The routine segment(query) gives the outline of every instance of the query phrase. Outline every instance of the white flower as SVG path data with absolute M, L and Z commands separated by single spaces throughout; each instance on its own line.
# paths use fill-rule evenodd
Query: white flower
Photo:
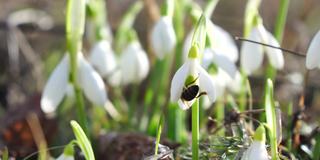
M 145 79 L 149 71 L 150 67 L 148 58 L 146 53 L 143 49 L 138 41 L 134 41 L 129 43 L 127 47 L 123 50 L 123 52 L 120 57 L 119 62 L 119 66 L 112 73 L 108 78 L 108 83 L 109 81 L 110 85 L 115 86 L 126 85 L 132 83 L 138 83 Z
M 216 95 L 215 87 L 213 81 L 208 73 L 201 67 L 197 58 L 198 53 L 198 49 L 195 44 L 194 46 L 192 46 L 190 50 L 189 57 L 185 63 L 178 69 L 173 78 L 171 83 L 170 94 L 170 98 L 172 102 L 178 102 L 179 106 L 183 109 L 188 109 L 193 103 L 196 98 L 202 93 L 206 93 L 206 94 L 209 98 L 211 102 L 215 101 Z M 183 98 L 182 95 L 185 90 L 190 86 L 192 86 L 193 85 L 197 85 L 199 90 L 193 99 L 189 100 L 189 101 Z
M 225 71 L 231 78 L 234 78 L 237 71 L 236 65 L 228 57 L 223 54 L 225 52 L 218 50 L 214 50 L 210 48 L 206 48 L 204 51 L 203 56 L 202 63 L 204 67 L 204 68 L 208 68 L 210 64 L 214 64 L 218 67 Z
M 172 53 L 176 44 L 176 38 L 172 22 L 172 18 L 168 16 L 162 16 L 155 25 L 152 31 L 151 40 L 154 51 L 156 55 L 159 59 L 163 59 L 164 58 L 166 54 Z
M 238 50 L 236 45 L 231 35 L 226 31 L 222 28 L 216 25 L 211 21 L 207 21 L 210 23 L 207 23 L 207 32 L 211 43 L 211 47 L 213 50 L 217 50 L 221 52 L 224 56 L 228 57 L 228 59 L 235 63 L 238 59 Z
M 122 76 L 122 84 L 127 85 L 125 84 L 133 83 L 137 83 L 142 81 L 147 75 L 149 71 L 149 63 L 148 58 L 146 53 L 143 49 L 138 41 L 134 41 L 129 44 L 124 50 L 120 58 L 120 67 Z
M 307 52 L 306 57 L 306 67 L 309 69 L 314 69 L 316 67 L 320 67 L 320 32 L 319 30 L 312 40 Z
M 102 41 L 96 43 L 91 51 L 90 58 L 89 56 L 89 61 L 97 70 L 101 75 L 101 76 L 106 77 L 115 71 L 117 65 L 116 62 L 115 56 L 110 44 L 110 42 L 106 40 L 102 40 Z
M 41 101 L 41 106 L 42 110 L 46 113 L 51 113 L 55 111 L 57 107 L 61 102 L 68 91 L 69 75 L 70 70 L 69 63 L 69 56 L 70 55 L 66 54 L 50 76 L 44 89 L 42 94 Z M 78 54 L 78 66 L 77 81 L 79 85 L 84 92 L 85 96 L 93 103 L 100 106 L 103 106 L 107 100 L 107 96 L 103 80 L 99 75 L 93 68 L 85 59 L 81 53 Z
M 265 142 L 265 130 L 263 126 L 264 125 L 260 125 L 256 131 L 254 135 L 254 140 L 251 144 L 249 148 L 245 151 L 241 159 L 242 160 L 269 160 L 268 153 L 266 149 Z
M 58 158 L 55 159 L 57 160 L 74 160 L 74 156 L 70 155 L 61 154 Z
M 210 48 L 215 52 L 217 52 L 228 58 L 228 59 L 234 63 L 238 60 L 238 50 L 236 45 L 230 34 L 226 31 L 220 27 L 212 23 L 212 21 L 208 20 L 207 21 L 207 29 L 207 33 L 210 40 L 211 44 Z M 192 30 L 187 36 L 184 43 L 183 48 L 183 55 L 184 60 L 186 60 L 188 56 L 189 46 L 191 45 L 192 37 L 194 30 Z
M 255 141 L 254 141 L 246 151 L 243 156 L 241 160 L 269 160 L 268 155 L 265 144 L 265 142 Z
M 241 54 L 241 65 L 244 70 L 247 74 L 251 74 L 261 66 L 263 61 L 263 52 L 265 51 L 268 57 L 270 63 L 274 68 L 278 69 L 282 69 L 284 65 L 284 59 L 283 54 L 281 50 L 261 45 L 248 42 L 244 42 L 242 43 Z M 262 24 L 258 25 L 252 29 L 248 39 L 251 40 L 271 45 L 276 47 L 280 47 L 279 43 L 277 41 L 270 32 L 269 32 L 264 28 Z

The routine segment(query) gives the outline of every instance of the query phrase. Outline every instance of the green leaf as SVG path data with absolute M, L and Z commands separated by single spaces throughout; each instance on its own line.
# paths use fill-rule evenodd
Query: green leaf
M 272 160 L 274 160 L 278 159 L 277 142 L 277 131 L 276 120 L 275 103 L 273 97 L 273 84 L 271 79 L 268 79 L 266 84 L 265 93 L 265 99 L 264 103 L 266 112 L 267 126 L 269 133 L 269 138 L 271 146 L 271 148 Z
M 77 141 L 75 142 L 77 143 L 84 154 L 85 158 L 88 160 L 95 160 L 94 154 L 92 149 L 91 144 L 89 140 L 80 126 L 76 121 L 72 120 L 70 123 L 72 127 L 73 131 Z
M 320 158 L 320 151 L 319 153 L 320 149 L 320 133 L 317 134 L 315 140 L 316 138 L 316 143 L 313 150 L 313 159 L 315 160 L 319 160 Z
M 2 154 L 2 160 L 9 160 L 9 154 L 8 149 L 9 148 L 5 147 Z

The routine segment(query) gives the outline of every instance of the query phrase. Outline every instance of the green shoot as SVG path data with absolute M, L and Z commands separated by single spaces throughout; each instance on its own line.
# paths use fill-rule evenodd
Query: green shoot
M 269 79 L 268 78 L 267 83 L 265 90 L 265 98 L 264 102 L 266 113 L 267 125 L 271 147 L 272 160 L 276 160 L 278 159 L 277 142 L 277 133 L 276 118 L 275 103 L 273 97 L 273 84 L 271 79 Z
M 72 120 L 70 123 L 72 127 L 74 134 L 76 138 L 76 143 L 77 143 L 84 154 L 85 158 L 88 160 L 95 160 L 94 154 L 92 149 L 91 144 L 89 140 L 80 126 L 76 121 Z

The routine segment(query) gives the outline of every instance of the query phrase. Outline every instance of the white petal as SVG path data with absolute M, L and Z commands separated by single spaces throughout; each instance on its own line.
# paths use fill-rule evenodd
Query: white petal
M 214 102 L 216 98 L 216 94 L 214 82 L 209 74 L 200 66 L 198 66 L 197 69 L 199 72 L 199 82 L 200 92 L 206 92 L 206 93 L 209 98 L 211 102 Z
M 223 96 L 225 91 L 226 83 L 224 82 L 226 82 L 223 76 L 224 75 L 219 74 L 219 70 L 218 73 L 218 74 L 212 76 L 212 80 L 214 84 L 216 93 L 216 96 L 217 98 Z
M 189 61 L 187 61 L 179 68 L 173 77 L 172 82 L 171 80 L 170 95 L 170 99 L 172 102 L 176 102 L 180 99 L 183 89 L 185 81 L 186 77 L 187 78 L 190 66 Z
M 234 93 L 239 93 L 241 89 L 242 85 L 242 77 L 240 72 L 238 70 L 235 75 L 235 77 L 233 80 L 232 78 L 230 82 L 227 86 L 230 91 Z
M 121 56 L 120 61 L 120 67 L 123 75 L 122 79 L 122 83 L 124 84 L 141 82 L 139 81 L 143 80 L 147 75 L 149 70 L 149 62 L 147 56 L 145 52 L 141 47 L 139 43 L 140 42 L 133 42 L 128 45 L 128 46 L 124 51 Z
M 66 54 L 51 74 L 47 82 L 42 94 L 41 101 L 41 106 L 42 110 L 46 113 L 51 113 L 55 111 L 57 107 L 61 102 L 66 92 L 68 84 L 69 66 L 69 58 L 67 54 Z
M 320 36 L 320 32 L 319 30 L 312 40 L 309 46 L 306 56 L 306 66 L 308 69 L 312 69 L 320 65 Z
M 122 74 L 121 69 L 117 69 L 109 76 L 108 81 L 109 84 L 114 87 L 119 87 L 121 84 L 122 78 Z
M 267 57 L 268 55 L 269 61 L 274 68 L 278 69 L 282 69 L 284 66 L 284 59 L 282 51 L 279 49 L 277 49 L 265 46 Z M 267 42 L 266 43 L 273 46 L 278 47 L 280 47 L 280 45 L 273 35 L 270 32 L 266 31 Z
M 186 110 L 190 108 L 196 99 L 194 99 L 190 101 L 183 101 L 180 99 L 179 98 L 178 103 L 179 107 L 184 110 Z
M 209 66 L 209 65 L 213 63 L 214 55 L 213 50 L 210 48 L 205 48 L 203 53 L 202 60 L 201 66 L 202 65 L 206 70 Z
M 220 50 L 214 50 L 214 54 L 215 52 L 213 60 L 215 64 L 226 72 L 228 73 L 228 74 L 231 78 L 235 78 L 235 76 L 237 69 L 236 65 L 227 57 L 223 54 L 222 55 Z
M 263 61 L 263 47 L 260 45 L 259 45 L 252 43 L 247 42 L 243 42 L 242 44 L 241 53 L 241 66 L 247 74 L 251 74 L 260 67 Z M 248 39 L 255 41 L 260 42 L 262 41 L 261 37 L 258 32 L 257 28 L 253 28 L 250 34 Z
M 171 18 L 167 16 L 163 16 L 165 17 L 161 17 L 157 23 L 155 25 L 152 32 L 151 39 L 151 40 L 154 50 L 155 53 L 158 58 L 161 59 L 167 54 L 173 52 L 173 50 L 176 44 L 176 38 L 172 22 Z
M 79 56 L 78 67 L 79 67 L 78 74 L 78 81 L 83 90 L 86 97 L 93 103 L 100 106 L 104 106 L 107 100 L 107 98 L 105 86 L 103 81 L 99 74 L 95 71 L 91 65 L 86 61 L 80 52 Z
M 222 28 L 212 23 L 212 21 L 209 21 L 208 26 L 208 34 L 212 44 L 211 44 L 213 49 L 216 49 L 221 50 L 224 56 L 229 57 L 227 58 L 233 62 L 236 62 L 238 59 L 238 50 L 236 45 L 231 35 L 226 31 Z
M 150 68 L 149 63 L 148 56 L 147 58 L 147 53 L 141 48 L 139 52 L 137 52 L 138 68 L 138 82 L 143 81 L 141 80 L 145 79 L 148 74 Z
M 114 71 L 116 67 L 116 60 L 114 54 L 114 53 L 111 47 L 110 42 L 106 41 L 107 40 L 103 40 L 94 45 L 94 46 L 91 52 L 91 54 L 89 58 L 90 63 L 95 67 L 100 74 L 104 77 L 108 75 Z
M 62 154 L 55 160 L 74 160 L 74 157 L 69 155 Z
M 269 158 L 268 159 L 268 154 L 266 148 L 265 149 L 265 144 L 259 141 L 253 141 L 249 148 L 246 150 L 242 158 L 240 159 L 243 160 L 268 160 Z

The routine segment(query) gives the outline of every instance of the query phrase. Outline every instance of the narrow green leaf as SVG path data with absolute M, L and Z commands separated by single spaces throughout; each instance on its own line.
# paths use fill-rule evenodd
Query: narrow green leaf
M 2 154 L 2 160 L 9 160 L 9 154 L 8 149 L 9 148 L 5 147 Z
M 320 158 L 320 134 L 319 132 L 316 136 L 316 143 L 313 150 L 313 159 L 315 160 L 319 160 Z
M 77 141 L 76 141 L 80 148 L 84 154 L 85 158 L 88 160 L 95 160 L 94 154 L 92 149 L 91 144 L 89 140 L 80 126 L 76 121 L 72 120 L 70 123 L 72 127 L 73 131 Z
M 266 112 L 267 126 L 269 133 L 269 139 L 271 146 L 271 148 L 272 160 L 274 160 L 278 159 L 277 142 L 277 133 L 276 118 L 275 105 L 273 97 L 273 84 L 271 79 L 268 79 L 266 84 L 265 95 L 265 102 L 264 100 L 265 108 Z

